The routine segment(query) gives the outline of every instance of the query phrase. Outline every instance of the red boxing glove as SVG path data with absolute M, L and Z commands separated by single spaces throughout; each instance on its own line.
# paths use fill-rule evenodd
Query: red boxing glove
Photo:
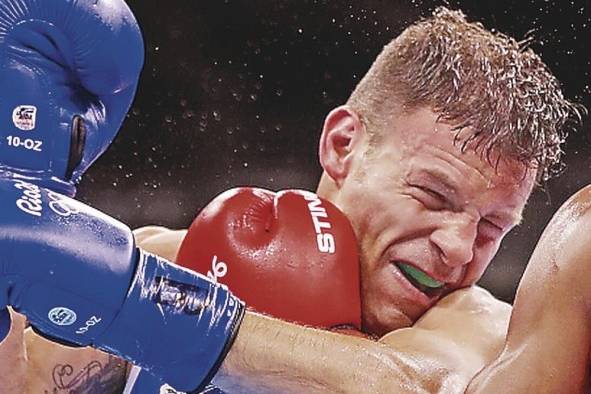
M 223 193 L 214 199 L 195 219 L 181 245 L 176 260 L 178 264 L 204 274 L 226 285 L 249 306 L 260 312 L 286 320 L 323 328 L 344 325 L 360 328 L 360 285 L 357 243 L 352 228 L 346 217 L 331 203 L 308 191 L 291 190 L 275 193 L 267 190 L 254 188 L 236 188 Z

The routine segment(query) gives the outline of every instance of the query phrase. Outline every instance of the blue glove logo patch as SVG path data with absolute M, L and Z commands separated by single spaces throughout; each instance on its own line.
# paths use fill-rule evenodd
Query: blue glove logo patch
M 50 310 L 48 314 L 49 320 L 53 323 L 60 326 L 65 326 L 72 325 L 76 321 L 77 317 L 76 313 L 72 310 L 68 308 L 64 307 L 55 307 Z
M 37 108 L 32 105 L 19 105 L 13 110 L 12 119 L 14 124 L 18 129 L 26 131 L 34 130 L 36 125 L 36 116 Z

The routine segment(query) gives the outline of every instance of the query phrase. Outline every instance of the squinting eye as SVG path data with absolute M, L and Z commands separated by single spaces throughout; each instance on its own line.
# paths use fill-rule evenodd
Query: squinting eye
M 487 219 L 483 219 L 485 218 L 481 219 L 481 223 L 486 226 L 486 227 L 492 231 L 494 231 L 500 233 L 504 231 L 502 227 L 499 226 L 493 222 Z
M 447 200 L 444 196 L 437 192 L 431 189 L 422 186 L 414 185 L 413 187 L 419 190 L 420 192 L 419 200 L 429 209 L 442 209 L 447 202 Z
M 437 192 L 428 188 L 422 188 L 424 187 L 420 188 L 426 193 L 439 200 L 443 202 L 447 200 L 446 199 L 444 196 Z

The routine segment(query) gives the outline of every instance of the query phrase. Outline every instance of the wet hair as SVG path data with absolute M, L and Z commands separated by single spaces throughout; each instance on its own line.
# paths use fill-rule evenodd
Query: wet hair
M 530 40 L 518 41 L 501 33 L 486 30 L 480 23 L 469 23 L 462 12 L 441 7 L 436 9 L 431 17 L 419 21 L 409 27 L 387 45 L 351 95 L 347 104 L 354 109 L 365 123 L 378 126 L 384 119 L 384 114 L 392 113 L 393 106 L 407 113 L 424 105 L 440 115 L 438 119 L 454 126 L 455 140 L 462 150 L 473 149 L 495 166 L 503 158 L 516 159 L 528 167 L 537 169 L 538 181 L 543 182 L 562 169 L 563 144 L 570 130 L 580 123 L 585 108 L 566 99 L 561 90 L 560 83 L 541 59 L 528 45 Z M 371 130 L 380 127 L 367 127 L 372 141 L 380 136 Z M 461 132 L 469 127 L 471 132 Z

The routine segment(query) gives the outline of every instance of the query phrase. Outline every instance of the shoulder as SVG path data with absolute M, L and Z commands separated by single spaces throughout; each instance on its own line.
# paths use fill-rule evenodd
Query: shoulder
M 441 300 L 434 306 L 435 310 L 440 309 L 451 309 L 466 312 L 473 314 L 494 315 L 500 318 L 506 317 L 508 320 L 512 308 L 509 303 L 502 301 L 495 297 L 487 290 L 478 286 L 471 286 L 453 292 Z
M 454 292 L 445 297 L 424 314 L 410 329 L 424 333 L 440 339 L 444 338 L 467 349 L 472 349 L 486 357 L 500 349 L 505 340 L 512 309 L 511 305 L 496 298 L 488 291 L 478 286 L 472 286 Z
M 144 226 L 133 231 L 136 243 L 139 247 L 149 252 L 165 258 L 171 261 L 175 260 L 179 248 L 188 230 L 174 230 L 159 226 Z
M 575 193 L 556 211 L 543 233 L 540 239 L 540 243 L 547 243 L 551 251 L 562 253 L 571 251 L 577 248 L 569 248 L 565 246 L 573 241 L 588 238 L 588 232 L 591 231 L 591 185 L 588 185 Z
M 439 371 L 446 371 L 452 380 L 466 384 L 475 373 L 495 358 L 502 348 L 506 337 L 511 311 L 511 305 L 496 299 L 488 290 L 475 286 L 453 292 L 436 304 L 428 311 L 411 327 L 394 331 L 383 337 L 380 341 L 396 350 L 410 354 L 416 359 L 427 362 Z
M 473 286 L 453 292 L 441 300 L 422 316 L 415 326 L 426 329 L 446 329 L 453 333 L 465 323 L 467 328 L 462 334 L 471 333 L 488 338 L 494 342 L 505 339 L 512 310 L 511 305 L 496 298 L 487 290 L 478 286 Z
M 578 190 L 576 193 L 575 193 L 565 202 L 564 207 L 574 206 L 580 213 L 589 215 L 591 206 L 591 185 L 588 185 Z

